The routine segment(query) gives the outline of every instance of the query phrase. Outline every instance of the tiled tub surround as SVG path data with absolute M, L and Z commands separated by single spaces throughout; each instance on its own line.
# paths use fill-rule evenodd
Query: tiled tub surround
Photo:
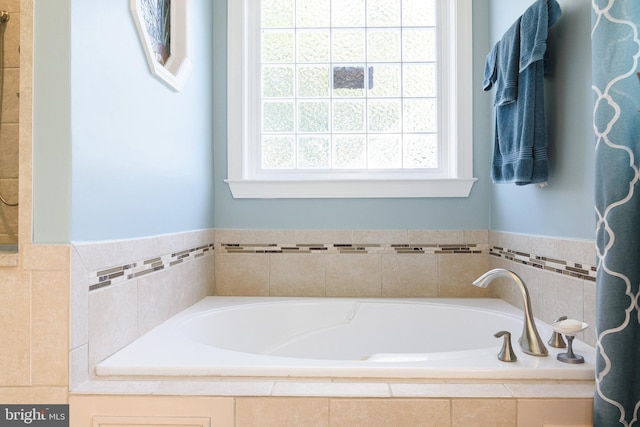
M 188 279 L 181 269 L 199 264 L 215 282 L 206 284 L 207 292 L 222 295 L 333 296 L 416 297 L 430 296 L 463 297 L 485 296 L 500 297 L 520 307 L 520 297 L 514 286 L 499 278 L 484 291 L 469 283 L 490 268 L 503 267 L 517 272 L 529 286 L 535 314 L 549 323 L 562 313 L 593 324 L 595 285 L 591 277 L 595 251 L 593 242 L 543 238 L 482 230 L 460 231 L 386 230 L 369 231 L 297 230 L 220 230 L 192 234 L 197 244 L 169 243 L 175 236 L 132 242 L 72 246 L 73 304 L 84 311 L 73 310 L 72 335 L 71 369 L 72 374 L 70 403 L 80 409 L 87 400 L 103 402 L 126 421 L 139 415 L 139 404 L 165 407 L 161 399 L 179 397 L 186 406 L 202 400 L 228 401 L 229 407 L 210 418 L 215 422 L 226 418 L 229 426 L 255 425 L 255 415 L 276 425 L 324 413 L 316 425 L 343 425 L 338 417 L 346 417 L 351 425 L 362 425 L 348 417 L 365 414 L 366 425 L 379 418 L 383 425 L 414 425 L 407 408 L 425 409 L 437 406 L 444 426 L 464 425 L 468 415 L 486 425 L 590 425 L 593 382 L 483 383 L 464 381 L 428 381 L 354 382 L 347 378 L 333 381 L 295 379 L 235 380 L 224 378 L 169 380 L 158 378 L 87 380 L 96 361 L 118 349 L 180 308 L 174 307 Z M 101 271 L 189 249 L 197 249 L 214 241 L 213 251 L 190 261 L 88 292 Z M 587 273 L 575 277 L 574 264 L 580 264 Z M 370 411 L 385 406 L 385 417 L 378 417 Z M 148 248 L 143 256 L 130 248 L 141 245 Z M 308 414 L 301 403 L 312 405 Z M 529 412 L 537 417 L 520 417 Z M 589 333 L 583 339 L 592 344 Z M 163 411 L 147 411 L 156 415 Z
M 173 315 L 214 292 L 213 248 L 214 234 L 213 229 L 140 239 L 91 243 L 87 244 L 79 243 L 71 245 L 71 264 L 72 312 L 70 354 L 71 388 L 87 380 L 96 363 L 124 346 Z

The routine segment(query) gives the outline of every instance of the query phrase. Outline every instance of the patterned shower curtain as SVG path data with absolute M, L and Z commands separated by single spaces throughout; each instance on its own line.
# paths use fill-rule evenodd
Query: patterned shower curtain
M 640 427 L 640 161 L 640 83 L 638 77 L 640 54 L 640 0 L 592 0 L 592 49 L 594 105 L 594 129 L 596 133 L 596 208 L 597 222 L 596 239 L 598 260 L 596 307 L 597 359 L 594 410 L 594 427 L 629 426 Z

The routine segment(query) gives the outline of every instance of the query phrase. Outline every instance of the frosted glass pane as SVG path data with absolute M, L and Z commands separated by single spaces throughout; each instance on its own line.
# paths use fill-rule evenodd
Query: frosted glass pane
M 402 167 L 402 145 L 400 135 L 380 135 L 378 136 L 370 136 L 368 140 L 368 167 L 371 168 L 385 169 Z
M 437 132 L 437 116 L 436 101 L 431 99 L 427 100 L 405 100 L 404 102 L 403 127 L 404 132 Z
M 399 97 L 401 94 L 401 69 L 399 65 L 376 65 L 369 66 L 369 95 L 375 97 Z
M 299 132 L 311 132 L 315 133 L 320 132 L 324 133 L 329 131 L 329 101 L 323 101 L 321 102 L 300 102 L 298 108 L 298 128 Z
M 328 28 L 330 25 L 330 0 L 297 0 L 297 27 L 321 27 Z
M 404 137 L 403 167 L 408 168 L 438 168 L 437 136 L 432 134 L 412 135 L 405 134 Z
M 333 32 L 332 39 L 332 60 L 335 62 L 365 62 L 365 30 L 344 31 L 338 30 Z
M 436 26 L 436 0 L 402 0 L 402 6 L 403 26 Z
M 303 97 L 329 97 L 329 66 L 302 66 L 298 68 L 298 96 Z
M 263 62 L 293 62 L 294 58 L 294 35 L 293 31 L 263 31 L 262 36 L 262 50 Z
M 333 0 L 331 4 L 332 27 L 364 27 L 366 24 L 366 5 L 365 0 L 351 0 L 347 1 L 343 0 Z
M 285 102 L 263 102 L 263 131 L 268 132 L 294 132 L 294 103 L 287 101 Z
M 400 26 L 401 18 L 401 4 L 400 0 L 367 0 L 367 27 L 381 27 Z
M 366 139 L 364 135 L 341 135 L 333 137 L 333 167 L 343 169 L 347 168 L 358 169 L 366 168 Z
M 400 43 L 401 35 L 400 30 L 390 30 L 388 31 L 370 31 L 368 34 L 367 59 L 368 62 L 398 62 L 401 60 L 400 47 Z
M 434 64 L 417 65 L 413 64 L 411 65 L 405 65 L 403 68 L 403 93 L 405 97 L 433 97 L 437 96 L 436 77 L 436 68 Z
M 298 168 L 330 168 L 330 138 L 321 136 L 310 136 L 308 137 L 298 137 Z
M 330 58 L 330 30 L 300 30 L 298 33 L 297 48 L 298 62 L 329 62 Z
M 368 130 L 371 132 L 398 132 L 400 129 L 400 100 L 390 100 L 388 101 L 370 101 L 368 104 Z
M 262 28 L 290 28 L 294 26 L 294 14 L 295 6 L 294 8 L 295 0 L 262 0 Z
M 263 68 L 263 97 L 269 98 L 270 97 L 292 97 L 294 92 L 294 71 L 293 66 L 279 67 L 272 67 L 268 66 Z
M 436 51 L 436 33 L 434 29 L 405 29 L 402 31 L 403 61 L 408 62 L 434 62 L 437 60 Z
M 333 132 L 365 132 L 365 101 L 335 101 L 333 105 Z
M 293 136 L 267 136 L 263 138 L 262 149 L 262 169 L 289 169 L 295 167 L 295 140 Z

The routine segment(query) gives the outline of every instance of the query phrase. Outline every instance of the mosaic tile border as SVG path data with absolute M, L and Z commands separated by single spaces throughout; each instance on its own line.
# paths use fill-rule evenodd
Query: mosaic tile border
M 422 253 L 427 254 L 480 254 L 488 252 L 488 245 L 484 244 L 275 244 L 254 244 L 224 243 L 215 249 L 218 253 L 251 253 L 255 254 L 278 253 L 296 253 L 303 254 L 314 253 L 337 254 L 351 254 L 355 253 L 368 254 Z
M 159 271 L 164 270 L 183 263 L 192 260 L 205 256 L 213 255 L 215 248 L 215 244 L 208 244 L 189 249 L 184 250 L 173 253 L 144 260 L 136 261 L 122 265 L 100 270 L 89 274 L 89 291 L 93 291 L 99 289 Z
M 554 258 L 517 251 L 501 247 L 494 246 L 490 248 L 489 255 L 504 259 L 510 261 L 555 273 L 573 277 L 594 282 L 596 281 L 596 266 L 556 259 Z

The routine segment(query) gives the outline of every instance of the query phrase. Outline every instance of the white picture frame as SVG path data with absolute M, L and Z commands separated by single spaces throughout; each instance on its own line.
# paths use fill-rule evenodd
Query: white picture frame
M 191 71 L 190 44 L 191 0 L 130 0 L 130 7 L 132 15 L 151 73 L 175 91 L 181 91 L 185 84 Z M 157 26 L 161 24 L 162 17 L 157 16 L 157 4 L 168 2 L 170 30 L 163 33 L 168 39 L 167 46 L 157 40 Z

